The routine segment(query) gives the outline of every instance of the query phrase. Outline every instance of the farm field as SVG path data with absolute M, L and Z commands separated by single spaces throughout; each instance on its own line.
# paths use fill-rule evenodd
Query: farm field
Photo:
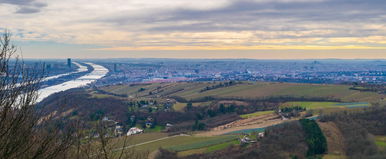
M 212 138 L 208 138 L 207 140 L 200 141 L 186 144 L 174 146 L 168 147 L 168 149 L 172 150 L 177 152 L 190 150 L 195 149 L 204 148 L 202 147 L 207 147 L 215 145 L 217 145 L 238 139 L 238 136 L 230 135 L 226 135 L 228 136 L 220 136 Z
M 186 106 L 186 103 L 182 103 L 178 102 L 177 103 L 173 105 L 173 109 L 176 111 L 183 111 Z
M 239 120 L 223 125 L 213 128 L 211 130 L 203 132 L 200 132 L 194 135 L 199 136 L 214 136 L 226 134 L 230 134 L 249 133 L 255 131 L 264 131 L 264 128 L 267 127 L 285 122 L 285 121 L 281 119 L 278 115 L 271 113 L 273 114 L 266 114 Z
M 355 108 L 366 107 L 370 106 L 370 104 L 366 102 L 361 102 L 347 103 L 329 102 L 287 102 L 280 105 L 281 108 L 284 107 L 299 106 L 305 108 L 309 110 L 318 109 L 339 108 Z
M 111 142 L 117 147 L 121 147 L 124 143 L 126 137 L 126 141 L 127 145 L 132 145 L 137 144 L 154 140 L 169 136 L 165 133 L 159 133 L 155 132 L 153 133 L 145 133 L 136 135 L 128 136 L 129 137 L 124 136 L 119 138 L 114 138 Z
M 375 138 L 375 142 L 379 149 L 385 151 L 386 151 L 386 136 L 376 136 Z
M 176 111 L 183 111 L 187 104 L 188 103 L 184 103 L 176 102 L 177 103 L 173 105 L 173 109 Z M 193 105 L 191 106 L 206 106 L 210 105 L 211 102 L 196 102 L 191 104 Z
M 175 83 L 155 83 L 132 85 L 122 85 L 108 86 L 101 89 L 105 91 L 116 94 L 126 95 L 130 97 L 148 97 L 152 96 L 167 97 L 178 96 L 190 100 L 209 96 L 220 97 L 229 97 L 252 98 L 283 97 L 281 96 L 312 98 L 329 98 L 341 100 L 343 102 L 363 102 L 378 101 L 386 96 L 372 92 L 363 92 L 356 90 L 351 90 L 349 85 L 337 85 L 315 84 L 285 83 L 261 82 L 244 82 L 225 87 L 216 88 L 211 90 L 203 91 L 206 87 L 215 86 L 221 82 L 177 82 Z
M 215 151 L 224 149 L 233 145 L 239 145 L 240 143 L 241 142 L 237 139 L 236 139 L 229 141 L 214 145 L 213 145 L 206 147 L 195 149 L 194 149 L 183 151 L 178 152 L 178 156 L 186 156 L 194 154 L 203 153 L 208 153 L 213 152 Z
M 195 149 L 201 149 L 199 148 L 209 147 L 238 139 L 238 136 L 232 135 L 228 135 L 226 136 L 207 137 L 189 136 L 179 136 L 171 137 L 166 139 L 137 146 L 132 149 L 134 149 L 140 151 L 147 152 L 151 152 L 156 150 L 160 148 L 162 148 L 179 152 L 180 151 L 187 151 Z
M 258 111 L 258 112 L 247 114 L 240 115 L 241 118 L 248 118 L 255 117 L 268 114 L 272 114 L 275 112 L 273 111 Z
M 192 90 L 188 90 L 180 91 L 171 95 L 180 96 L 187 99 L 193 99 L 207 96 L 228 97 L 258 98 L 262 98 L 280 96 L 303 97 L 319 97 L 332 98 L 339 99 L 345 102 L 362 101 L 371 101 L 375 99 L 379 99 L 383 96 L 376 93 L 370 92 L 362 92 L 354 90 L 349 90 L 350 86 L 342 85 L 326 85 L 308 84 L 286 83 L 280 83 L 258 82 L 244 82 L 244 83 L 231 86 L 227 87 L 219 88 L 203 92 L 196 91 Z
M 186 156 L 194 154 L 203 154 L 224 149 L 232 145 L 240 145 L 238 138 L 240 134 L 250 134 L 254 132 L 263 132 L 267 129 L 273 126 L 278 125 L 297 120 L 311 112 L 311 117 L 317 117 L 322 113 L 327 114 L 344 110 L 349 111 L 361 111 L 372 105 L 369 103 L 384 102 L 385 95 L 372 92 L 363 92 L 356 90 L 352 90 L 349 85 L 334 85 L 312 84 L 286 83 L 260 82 L 239 82 L 232 84 L 225 85 L 222 82 L 186 82 L 164 83 L 149 83 L 125 85 L 108 86 L 100 88 L 102 91 L 98 91 L 91 97 L 98 98 L 117 98 L 127 101 L 157 101 L 157 109 L 149 110 L 147 105 L 142 108 L 138 107 L 139 112 L 153 114 L 170 111 L 178 115 L 183 114 L 172 121 L 176 121 L 188 114 L 193 116 L 180 123 L 176 122 L 171 122 L 177 129 L 186 129 L 187 133 L 193 136 L 183 135 L 169 136 L 161 131 L 163 127 L 158 126 L 155 130 L 131 137 L 129 144 L 134 146 L 128 148 L 142 152 L 155 153 L 160 148 L 176 152 L 178 156 Z M 337 130 L 336 126 L 330 123 L 321 126 L 327 137 L 328 147 L 329 152 L 322 157 L 326 159 L 336 159 L 345 158 L 344 148 L 341 134 Z M 274 113 L 279 108 L 290 107 L 299 106 L 313 111 L 298 113 L 301 115 L 291 118 L 283 118 L 282 114 Z M 199 122 L 206 124 L 207 128 L 199 130 L 192 131 L 192 127 L 194 118 L 194 113 L 203 115 Z M 384 137 L 376 137 L 376 143 L 380 149 L 386 150 L 386 143 Z M 184 109 L 190 101 L 195 108 L 191 109 Z M 122 138 L 116 140 L 118 146 L 123 144 Z M 223 120 L 224 115 L 230 121 Z M 218 113 L 213 115 L 208 110 Z M 211 120 L 220 122 L 213 124 Z M 107 91 L 104 95 L 103 91 Z

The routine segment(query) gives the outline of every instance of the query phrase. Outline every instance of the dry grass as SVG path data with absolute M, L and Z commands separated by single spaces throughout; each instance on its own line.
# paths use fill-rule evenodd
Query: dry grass
M 245 82 L 232 86 L 219 88 L 202 92 L 200 91 L 209 86 L 217 85 L 220 82 L 178 82 L 176 83 L 155 83 L 143 85 L 136 85 L 132 86 L 128 85 L 120 85 L 104 87 L 103 90 L 113 93 L 127 95 L 133 97 L 144 97 L 149 96 L 149 92 L 153 92 L 160 96 L 179 96 L 189 100 L 208 96 L 229 97 L 258 98 L 284 96 L 301 97 L 307 97 L 311 98 L 316 97 L 320 97 L 340 99 L 344 102 L 354 102 L 363 101 L 361 102 L 377 101 L 385 97 L 385 95 L 381 95 L 374 92 L 362 92 L 355 90 L 350 90 L 348 85 L 336 85 L 314 84 L 288 83 L 258 82 Z M 139 92 L 138 90 L 143 87 L 146 90 Z
M 324 134 L 327 140 L 328 148 L 328 154 L 323 158 L 332 159 L 341 159 L 346 158 L 345 156 L 345 152 L 344 137 L 340 131 L 337 127 L 333 122 L 318 122 L 318 123 Z
M 345 102 L 364 101 L 371 101 L 378 100 L 386 96 L 371 92 L 362 92 L 354 90 L 349 90 L 350 86 L 344 85 L 331 85 L 309 84 L 287 83 L 254 82 L 243 82 L 245 83 L 227 87 L 219 88 L 203 92 L 199 91 L 208 85 L 207 83 L 202 83 L 198 84 L 193 87 L 189 87 L 182 91 L 172 94 L 173 95 L 179 96 L 183 97 L 187 99 L 193 99 L 207 96 L 230 97 L 255 98 L 259 98 L 281 96 L 304 97 L 310 97 L 308 98 L 318 97 L 333 98 L 340 99 Z

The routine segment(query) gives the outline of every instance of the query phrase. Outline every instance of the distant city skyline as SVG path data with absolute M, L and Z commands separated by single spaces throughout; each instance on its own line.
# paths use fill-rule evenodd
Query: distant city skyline
M 24 58 L 35 58 L 39 59 L 50 58 L 165 58 L 236 59 L 329 59 L 386 59 L 386 4 L 385 0 L 226 0 L 204 1 L 176 0 L 133 0 L 129 1 L 123 0 L 110 1 L 98 0 L 93 1 L 79 0 L 16 0 L 0 0 L 0 18 L 4 21 L 0 25 L 0 31 L 7 29 L 13 33 L 13 39 L 19 47 Z

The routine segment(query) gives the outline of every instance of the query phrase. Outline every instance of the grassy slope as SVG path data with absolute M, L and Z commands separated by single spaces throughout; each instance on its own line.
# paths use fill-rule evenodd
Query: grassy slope
M 132 145 L 141 143 L 154 140 L 165 137 L 167 137 L 167 134 L 165 133 L 142 133 L 144 134 L 135 135 L 127 137 L 126 141 L 127 144 L 125 145 Z M 125 137 L 115 138 L 111 141 L 117 147 L 122 147 L 123 143 L 124 145 L 125 139 L 126 137 L 124 136 Z
M 274 113 L 274 111 L 257 111 L 259 112 L 255 112 L 253 113 L 240 115 L 241 118 L 248 118 L 255 117 L 263 115 L 270 114 Z
M 328 85 L 306 84 L 282 83 L 256 82 L 250 82 L 228 87 L 219 88 L 203 92 L 199 91 L 208 86 L 214 85 L 213 83 L 205 82 L 195 83 L 182 82 L 178 83 L 157 83 L 149 85 L 130 86 L 126 85 L 105 87 L 103 90 L 118 94 L 126 94 L 130 96 L 147 96 L 149 91 L 157 90 L 160 92 L 156 95 L 171 96 L 179 96 L 190 99 L 208 96 L 230 97 L 259 98 L 273 96 L 315 97 L 332 97 L 340 99 L 346 102 L 360 101 L 365 102 L 379 99 L 384 96 L 371 92 L 361 92 L 349 89 L 350 86 L 340 85 Z M 184 136 L 177 137 L 155 142 L 154 143 L 138 146 L 136 149 L 152 151 L 157 149 L 160 147 L 167 148 L 195 144 L 209 140 L 208 138 Z M 345 107 L 333 102 L 290 102 L 283 105 L 300 105 L 312 109 L 316 109 L 332 107 Z M 132 141 L 135 143 L 152 140 L 158 138 L 164 137 L 164 135 L 154 135 L 156 133 L 149 135 L 152 137 L 138 137 Z M 192 153 L 196 151 L 203 151 L 208 148 L 208 146 L 201 148 L 194 147 L 193 149 L 181 151 L 181 153 Z M 245 118 L 252 116 L 261 115 L 261 113 L 269 113 L 267 112 L 258 112 L 242 116 Z M 186 103 L 179 103 L 175 106 L 177 110 L 182 110 Z M 228 144 L 226 143 L 219 143 L 221 144 L 210 145 L 209 147 L 221 147 Z M 336 154 L 329 154 L 327 157 L 335 158 Z M 137 92 L 141 88 L 145 88 L 144 92 Z M 383 144 L 383 141 L 378 141 L 379 146 Z
M 183 111 L 187 104 L 188 103 L 183 103 L 177 102 L 177 103 L 173 105 L 173 109 L 177 111 Z M 211 104 L 211 102 L 195 102 L 197 103 L 192 103 L 193 106 L 207 106 Z
M 172 146 L 168 148 L 168 149 L 179 152 L 180 151 L 185 151 L 195 149 L 204 148 L 202 147 L 207 147 L 220 144 L 227 142 L 232 141 L 238 138 L 237 137 L 237 136 L 232 135 L 230 136 L 222 136 L 206 138 L 206 140 L 199 141 L 191 143 L 187 143 L 180 145 Z
M 154 150 L 160 147 L 165 148 L 172 150 L 179 151 L 184 151 L 188 150 L 214 146 L 228 142 L 233 141 L 239 137 L 235 135 L 223 135 L 221 136 L 208 137 L 188 136 L 183 136 L 171 137 L 167 139 L 162 140 L 138 146 L 136 148 L 144 150 Z M 114 147 L 121 148 L 124 143 L 126 138 L 126 145 L 128 146 L 142 143 L 159 139 L 167 137 L 167 133 L 159 133 L 153 132 L 155 133 L 145 133 L 131 136 L 127 137 L 127 139 L 125 136 L 111 140 L 111 143 L 114 143 Z
M 344 137 L 343 135 L 338 128 L 333 122 L 318 122 L 319 125 L 325 136 L 327 140 L 328 150 L 328 154 L 327 154 L 322 158 L 325 159 L 345 159 L 345 157 L 346 159 L 344 147 L 345 149 L 344 142 Z
M 176 111 L 183 111 L 187 104 L 185 103 L 181 103 L 177 102 L 177 103 L 173 105 L 173 109 Z
M 375 142 L 379 149 L 385 151 L 386 151 L 386 136 L 376 136 L 375 138 Z
M 186 156 L 194 154 L 207 153 L 213 152 L 215 151 L 224 149 L 229 147 L 233 145 L 239 145 L 240 143 L 240 141 L 236 139 L 234 140 L 233 140 L 222 143 L 201 148 L 188 150 L 184 151 L 178 152 L 178 156 Z
M 208 96 L 230 97 L 259 98 L 277 96 L 309 97 L 330 97 L 340 99 L 345 102 L 366 101 L 374 101 L 386 96 L 371 92 L 362 92 L 354 90 L 349 90 L 350 86 L 344 85 L 330 85 L 310 84 L 288 83 L 257 82 L 246 82 L 228 87 L 224 87 L 202 92 L 199 91 L 205 88 L 205 87 L 214 85 L 217 83 L 209 82 L 179 82 L 177 83 L 155 83 L 148 85 L 134 85 L 136 86 L 122 85 L 104 87 L 103 90 L 118 94 L 124 94 L 135 97 L 136 96 L 147 96 L 151 90 L 153 92 L 158 92 L 157 95 L 166 96 L 180 96 L 187 99 L 193 99 Z M 145 91 L 139 92 L 137 91 L 141 88 L 145 88 Z
M 328 102 L 286 102 L 281 105 L 281 107 L 282 107 L 301 106 L 307 109 L 317 109 L 334 108 L 342 108 L 359 107 L 366 107 L 371 105 L 368 103 L 346 103 Z
M 376 100 L 381 98 L 383 96 L 376 93 L 370 92 L 361 92 L 354 90 L 349 90 L 350 86 L 342 85 L 328 85 L 306 84 L 284 83 L 252 82 L 254 83 L 248 83 L 240 84 L 233 86 L 220 88 L 207 91 L 203 92 L 198 92 L 203 88 L 189 89 L 172 94 L 174 95 L 183 97 L 187 99 L 191 99 L 208 96 L 231 97 L 255 98 L 259 98 L 275 96 L 282 96 L 305 97 L 330 97 L 340 99 L 346 102 L 361 101 L 371 101 Z
M 162 148 L 174 150 L 179 151 L 187 151 L 193 149 L 199 149 L 205 147 L 209 147 L 227 142 L 232 141 L 238 137 L 236 136 L 224 136 L 208 137 L 186 136 L 177 136 L 175 137 L 171 137 L 166 139 L 153 142 L 137 146 L 133 149 L 143 152 L 151 152 L 157 150 L 158 148 Z M 145 134 L 136 135 L 132 136 L 127 139 L 127 146 L 132 145 L 163 138 L 167 136 L 166 134 L 162 133 L 143 133 Z M 118 148 L 123 146 L 125 136 L 114 140 L 110 142 L 115 142 L 114 147 Z

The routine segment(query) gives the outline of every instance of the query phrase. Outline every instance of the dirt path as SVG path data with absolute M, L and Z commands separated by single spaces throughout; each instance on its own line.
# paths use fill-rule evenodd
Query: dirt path
M 197 136 L 213 136 L 220 135 L 236 131 L 247 129 L 263 128 L 266 127 L 282 123 L 289 120 L 281 120 L 280 116 L 277 115 L 273 113 L 273 114 L 262 115 L 260 116 L 244 119 L 239 120 L 223 125 L 213 128 L 211 130 L 194 134 Z

